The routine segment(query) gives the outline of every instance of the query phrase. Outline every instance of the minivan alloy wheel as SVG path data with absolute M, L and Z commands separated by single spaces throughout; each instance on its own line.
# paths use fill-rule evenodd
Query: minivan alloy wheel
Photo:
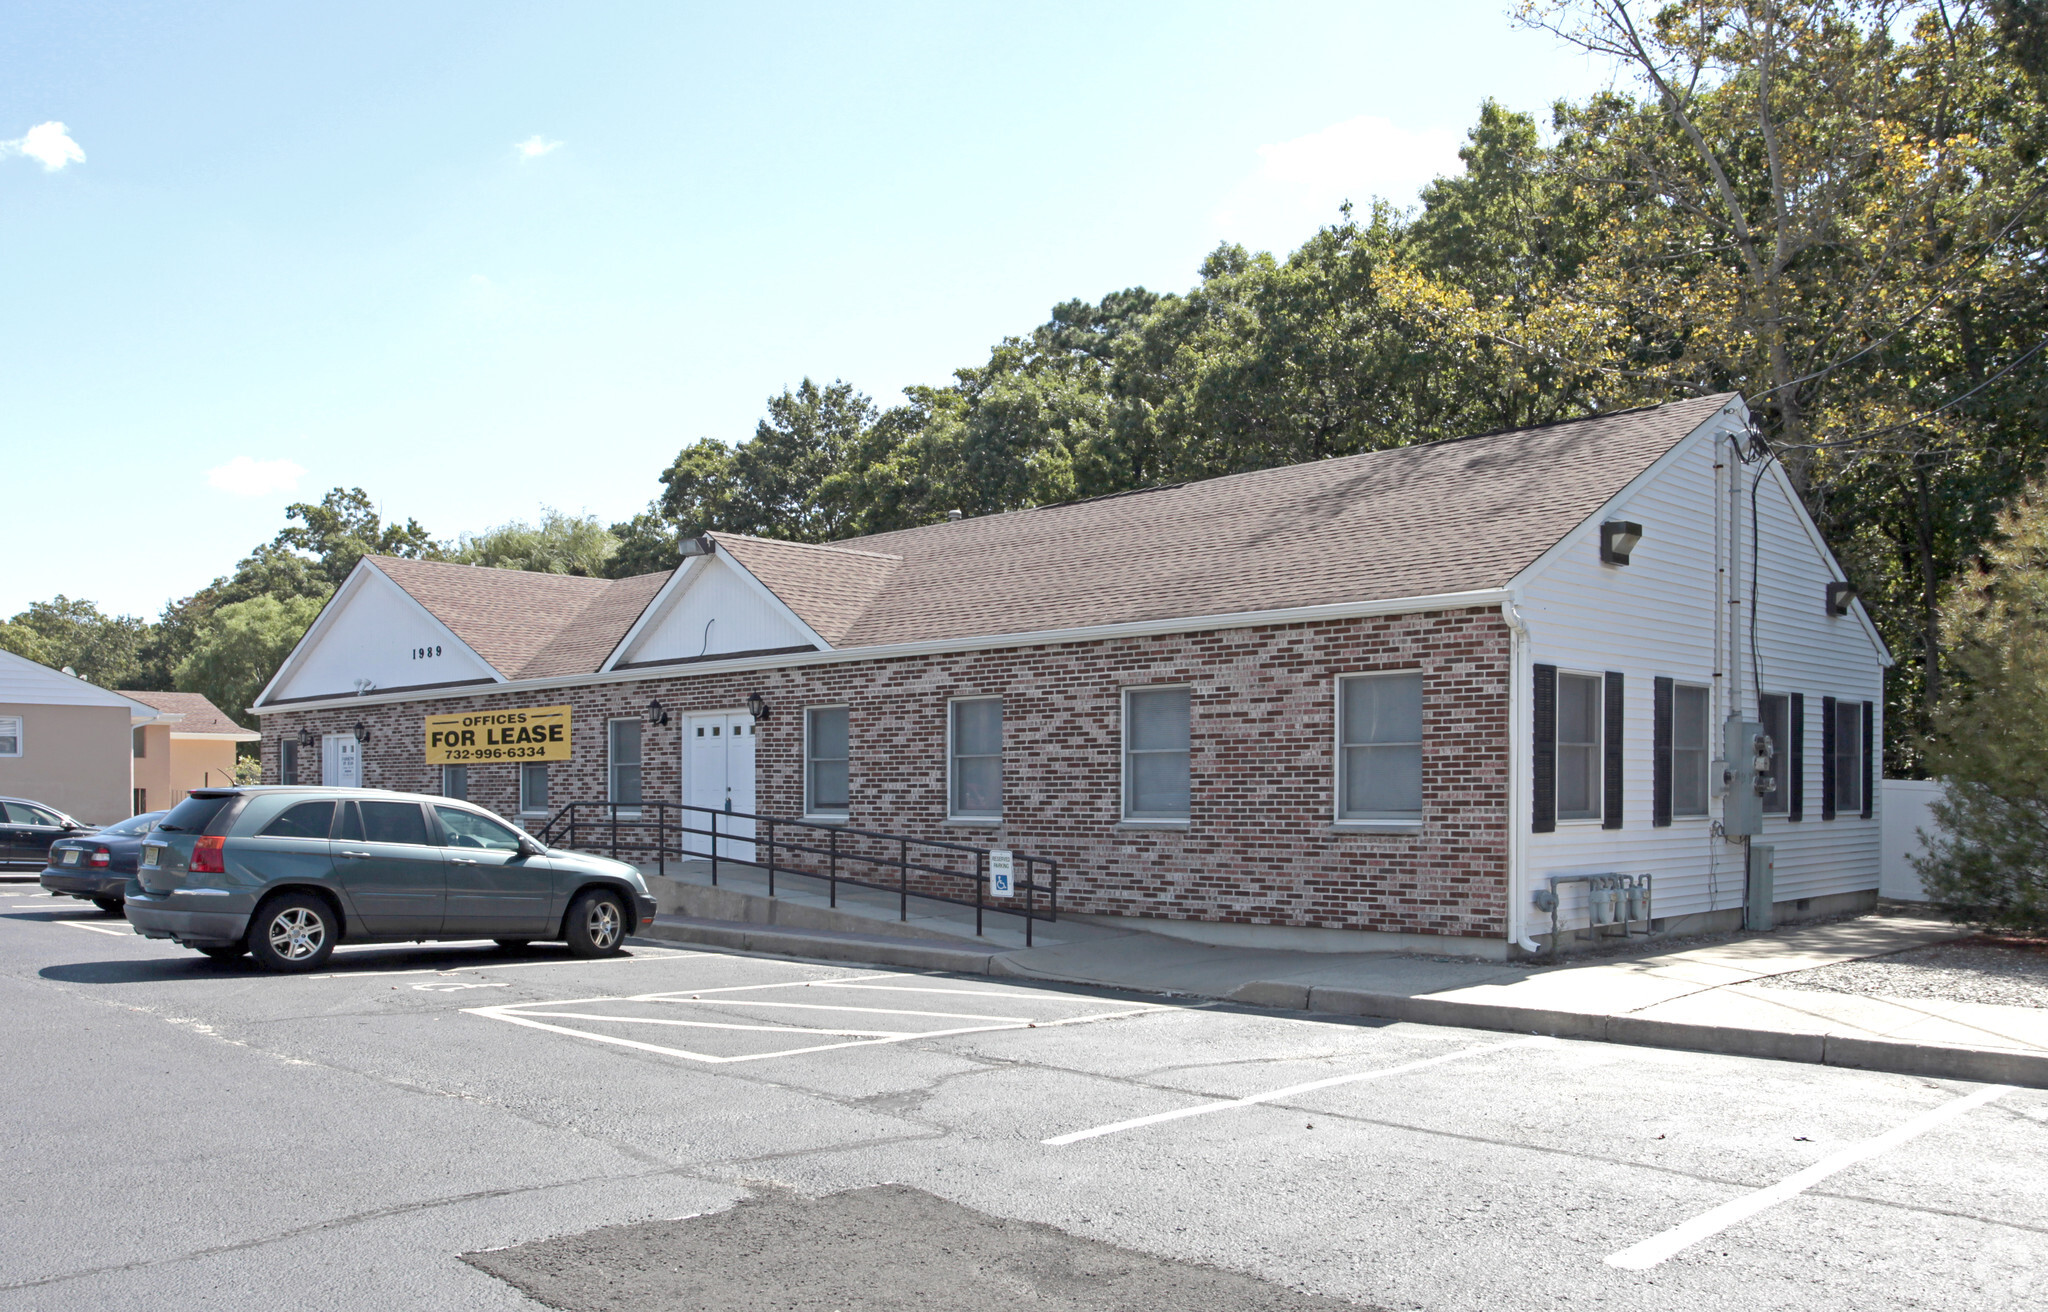
M 617 903 L 609 899 L 601 898 L 590 901 L 586 921 L 586 931 L 592 946 L 601 951 L 608 951 L 618 943 L 623 933 L 622 918 Z
M 325 922 L 316 912 L 304 906 L 290 906 L 282 909 L 270 919 L 266 932 L 272 950 L 282 959 L 294 962 L 303 960 L 317 953 L 325 941 L 327 930 Z

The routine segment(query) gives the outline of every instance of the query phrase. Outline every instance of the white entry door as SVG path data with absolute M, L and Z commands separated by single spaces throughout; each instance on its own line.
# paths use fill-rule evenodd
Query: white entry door
M 737 817 L 752 814 L 756 804 L 755 773 L 755 724 L 744 710 L 688 716 L 684 725 L 684 804 L 718 811 L 719 857 L 747 861 L 754 859 L 754 821 Z M 709 834 L 688 834 L 686 850 L 705 855 L 711 854 Z M 687 823 L 693 828 L 708 829 L 710 818 L 702 812 L 689 812 Z
M 361 787 L 360 747 L 353 734 L 328 734 L 323 737 L 322 784 L 328 786 L 354 788 Z

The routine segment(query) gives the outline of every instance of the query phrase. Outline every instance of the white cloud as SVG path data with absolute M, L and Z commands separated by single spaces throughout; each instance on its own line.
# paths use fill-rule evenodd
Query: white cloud
M 515 145 L 514 149 L 519 153 L 522 159 L 531 159 L 540 157 L 559 149 L 564 143 L 558 140 L 549 140 L 537 134 L 532 137 Z
M 207 477 L 209 486 L 238 496 L 255 497 L 293 491 L 307 470 L 289 459 L 255 460 L 245 455 L 235 457 L 225 464 L 209 470 Z
M 39 161 L 46 171 L 58 171 L 70 163 L 83 162 L 86 157 L 81 147 L 69 136 L 65 124 L 59 121 L 49 121 L 31 128 L 23 137 L 0 142 L 0 157 L 10 154 L 22 154 Z
M 1338 221 L 1340 204 L 1350 199 L 1362 216 L 1375 195 L 1401 206 L 1414 205 L 1419 188 L 1437 176 L 1463 172 L 1456 153 L 1463 142 L 1463 132 L 1452 128 L 1403 129 L 1384 118 L 1363 115 L 1298 138 L 1258 147 L 1259 166 L 1227 193 L 1214 218 L 1221 236 L 1251 247 L 1285 253 L 1297 247 L 1319 227 Z

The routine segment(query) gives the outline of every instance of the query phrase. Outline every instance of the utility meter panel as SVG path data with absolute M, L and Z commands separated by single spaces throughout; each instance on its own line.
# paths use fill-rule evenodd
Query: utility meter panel
M 1724 751 L 1726 788 L 1723 823 L 1724 833 L 1730 838 L 1755 835 L 1761 831 L 1763 798 L 1758 791 L 1758 781 L 1769 777 L 1757 767 L 1760 756 L 1768 770 L 1770 751 L 1761 724 L 1731 716 L 1724 723 Z

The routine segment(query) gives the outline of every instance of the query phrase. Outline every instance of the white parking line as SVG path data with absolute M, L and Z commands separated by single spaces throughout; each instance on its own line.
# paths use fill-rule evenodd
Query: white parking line
M 66 920 L 53 922 L 77 928 L 105 934 L 127 937 L 131 936 L 134 931 L 130 928 L 117 929 L 107 925 L 80 921 Z
M 1316 1080 L 1235 1099 L 1207 1103 L 1104 1125 L 1042 1140 L 1046 1146 L 1062 1146 L 1083 1140 L 1166 1122 L 1280 1100 L 1326 1088 L 1389 1077 L 1514 1048 L 1548 1044 L 1551 1040 L 1539 1036 L 1471 1048 L 1385 1068 Z
M 476 965 L 463 964 L 440 967 L 391 970 L 341 971 L 304 976 L 308 980 L 322 980 L 453 974 L 470 971 L 521 969 L 531 967 L 585 966 L 619 965 L 640 962 L 675 960 L 711 955 L 707 953 L 643 948 L 628 956 L 531 961 Z
M 1658 1235 L 1604 1258 L 1607 1265 L 1630 1270 L 1648 1270 L 1679 1252 L 1777 1204 L 1798 1195 L 1832 1175 L 1904 1143 L 1917 1136 L 2013 1090 L 2008 1086 L 1989 1086 L 1969 1095 L 1947 1102 L 1883 1134 L 1836 1152 L 1773 1185 L 1753 1191 Z

